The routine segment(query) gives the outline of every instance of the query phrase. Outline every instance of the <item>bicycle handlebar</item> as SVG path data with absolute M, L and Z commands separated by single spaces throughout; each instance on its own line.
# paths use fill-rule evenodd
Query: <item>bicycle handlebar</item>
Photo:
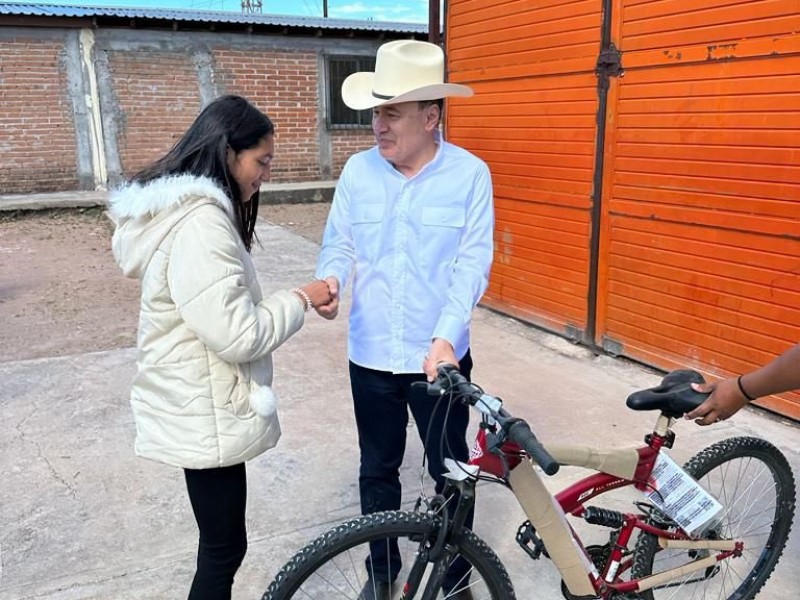
M 501 407 L 496 409 L 488 405 L 481 390 L 472 385 L 458 370 L 453 364 L 442 364 L 437 367 L 437 377 L 432 384 L 423 383 L 427 388 L 429 394 L 439 396 L 450 392 L 456 397 L 467 401 L 470 405 L 475 406 L 480 402 L 484 406 L 480 410 L 489 414 L 495 419 L 510 440 L 518 444 L 529 456 L 535 460 L 547 475 L 553 475 L 558 472 L 560 465 L 541 444 L 525 420 L 514 417 Z
M 508 438 L 520 445 L 526 452 L 530 456 L 536 461 L 547 475 L 553 476 L 559 471 L 560 465 L 543 446 L 535 435 L 531 430 L 527 422 L 521 419 L 510 419 L 513 421 L 507 430 Z

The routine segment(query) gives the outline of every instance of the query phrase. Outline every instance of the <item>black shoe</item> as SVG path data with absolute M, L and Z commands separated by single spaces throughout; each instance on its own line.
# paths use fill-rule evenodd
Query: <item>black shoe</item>
M 357 600 L 391 600 L 392 596 L 392 587 L 390 583 L 368 579 L 365 584 Z

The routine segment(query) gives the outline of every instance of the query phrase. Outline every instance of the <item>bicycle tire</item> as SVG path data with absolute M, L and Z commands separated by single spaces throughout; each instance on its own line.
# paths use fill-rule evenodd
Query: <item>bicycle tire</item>
M 723 519 L 708 536 L 745 540 L 744 555 L 719 562 L 716 567 L 705 572 L 694 572 L 664 586 L 638 592 L 641 600 L 666 600 L 672 598 L 708 598 L 750 600 L 756 596 L 771 575 L 785 547 L 791 527 L 795 508 L 795 484 L 791 468 L 783 454 L 773 445 L 763 439 L 751 437 L 737 437 L 721 441 L 701 451 L 684 465 L 684 469 L 698 481 L 724 505 Z M 632 577 L 639 578 L 669 569 L 669 559 L 684 563 L 695 558 L 687 556 L 686 551 L 660 550 L 656 536 L 643 532 L 636 541 Z M 758 528 L 768 528 L 768 536 Z M 743 559 L 748 567 L 743 569 Z
M 386 511 L 359 517 L 339 525 L 320 536 L 295 554 L 279 572 L 264 594 L 261 600 L 288 600 L 294 598 L 357 598 L 366 579 L 366 569 L 364 562 L 370 543 L 386 538 L 397 538 L 398 542 L 409 541 L 411 554 L 419 548 L 419 538 L 431 532 L 436 532 L 442 523 L 440 519 L 427 514 L 404 511 Z M 476 599 L 483 598 L 494 600 L 516 600 L 512 584 L 505 568 L 490 547 L 470 530 L 463 528 L 457 547 L 458 552 L 471 566 L 470 590 Z M 403 576 L 413 561 L 408 554 L 399 581 L 403 581 Z

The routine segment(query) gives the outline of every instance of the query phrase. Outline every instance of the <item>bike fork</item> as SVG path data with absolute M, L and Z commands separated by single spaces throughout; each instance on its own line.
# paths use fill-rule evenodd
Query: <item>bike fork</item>
M 442 500 L 433 502 L 434 512 L 441 515 L 441 524 L 422 538 L 414 561 L 402 590 L 400 600 L 409 600 L 416 597 L 429 564 L 433 563 L 431 573 L 420 600 L 435 600 L 442 587 L 447 572 L 458 552 L 457 538 L 474 503 L 475 495 L 475 482 L 470 480 L 454 482 L 448 482 L 443 491 Z M 458 490 L 458 503 L 451 519 L 447 504 L 453 497 L 452 492 Z M 442 507 L 437 511 L 436 506 Z

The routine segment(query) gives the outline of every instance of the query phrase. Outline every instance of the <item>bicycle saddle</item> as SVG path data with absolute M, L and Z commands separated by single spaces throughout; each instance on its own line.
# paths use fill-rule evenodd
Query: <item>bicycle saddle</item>
M 705 383 L 703 376 L 694 370 L 685 369 L 672 371 L 666 375 L 658 386 L 635 392 L 628 397 L 626 403 L 629 408 L 639 411 L 652 410 L 659 410 L 668 417 L 677 418 L 699 406 L 710 394 L 693 391 L 690 383 Z

